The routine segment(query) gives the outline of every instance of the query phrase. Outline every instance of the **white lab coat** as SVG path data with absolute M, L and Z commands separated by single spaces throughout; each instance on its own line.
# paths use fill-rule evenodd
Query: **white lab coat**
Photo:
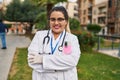
M 45 44 L 43 46 L 43 40 L 46 35 L 47 35 L 48 31 L 46 30 L 44 31 L 38 31 L 34 37 L 29 47 L 28 48 L 28 55 L 29 57 L 29 53 L 36 53 L 36 54 L 40 53 L 40 55 L 43 55 L 43 63 L 41 64 L 34 64 L 28 63 L 31 68 L 33 69 L 32 80 L 78 80 L 77 75 L 77 71 L 76 66 L 79 60 L 80 55 L 81 51 L 80 53 L 80 48 L 77 37 L 74 35 L 70 33 L 66 32 L 65 41 L 66 41 L 70 44 L 72 48 L 70 49 L 72 49 L 70 54 L 64 54 L 64 53 L 59 51 L 57 47 L 54 53 L 55 54 L 49 54 L 47 53 L 51 53 L 50 42 L 50 40 L 48 44 Z M 62 39 L 61 39 L 58 45 L 59 47 L 62 43 L 63 39 Z M 50 37 L 52 33 L 50 31 L 49 35 Z M 47 43 L 47 39 L 44 41 Z M 43 49 L 44 46 L 44 51 Z M 63 38 L 63 36 L 61 37 Z M 63 34 L 64 36 L 64 33 Z

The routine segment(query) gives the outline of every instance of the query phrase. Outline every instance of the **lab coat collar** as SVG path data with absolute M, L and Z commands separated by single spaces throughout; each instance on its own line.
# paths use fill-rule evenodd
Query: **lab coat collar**
M 52 29 L 50 29 L 49 34 L 50 37 L 53 36 Z M 65 34 L 65 28 L 60 34 L 63 32 L 63 35 Z M 60 36 L 60 35 L 59 34 L 59 36 Z M 63 37 L 63 36 L 62 36 L 62 37 Z
M 53 45 L 57 43 L 55 42 L 59 42 L 57 41 L 59 40 L 61 33 L 62 35 L 61 39 L 63 39 L 63 37 L 65 34 L 65 29 L 60 33 L 59 37 L 55 40 L 51 29 L 50 30 L 50 38 L 53 37 Z M 62 34 L 62 32 L 63 32 L 63 33 Z

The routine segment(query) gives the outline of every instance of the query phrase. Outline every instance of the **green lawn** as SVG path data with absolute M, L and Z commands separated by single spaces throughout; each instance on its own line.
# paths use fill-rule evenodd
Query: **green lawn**
M 120 80 L 120 59 L 119 59 L 112 57 L 102 54 L 100 54 L 96 52 L 91 52 L 93 53 L 82 53 L 81 55 L 81 59 L 80 57 L 79 63 L 77 67 L 78 67 L 78 72 L 79 80 Z M 8 80 L 31 80 L 31 74 L 32 76 L 31 72 L 32 72 L 31 68 L 28 67 L 27 60 L 27 49 L 25 48 L 20 48 L 16 50 L 16 52 L 13 62 L 12 66 L 10 71 Z
M 25 48 L 18 48 L 20 49 L 16 49 L 16 51 L 13 61 L 10 72 L 8 78 L 8 80 L 32 80 L 31 74 L 32 76 L 31 72 L 32 74 L 32 69 L 28 66 L 27 59 L 27 49 Z
M 96 52 L 94 53 L 89 53 L 89 54 L 87 53 L 83 53 L 81 56 L 78 66 L 78 70 L 79 80 L 119 80 L 120 78 L 120 59 L 115 58 L 102 54 L 100 54 Z

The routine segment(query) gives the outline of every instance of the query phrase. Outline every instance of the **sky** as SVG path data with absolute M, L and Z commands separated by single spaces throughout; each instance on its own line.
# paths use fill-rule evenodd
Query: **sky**
M 1 0 L 0 0 L 1 3 L 3 1 Z

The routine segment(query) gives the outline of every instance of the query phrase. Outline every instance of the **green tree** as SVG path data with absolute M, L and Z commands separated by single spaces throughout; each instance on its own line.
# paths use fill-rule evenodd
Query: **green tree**
M 68 0 L 31 0 L 41 6 L 42 6 L 46 7 L 47 13 L 48 16 L 48 13 L 54 5 L 55 4 L 59 2 L 66 2 Z
M 77 19 L 73 18 L 69 18 L 70 28 L 72 30 L 80 30 L 80 23 Z
M 3 19 L 3 12 L 4 11 L 0 10 L 0 19 Z
M 30 25 L 30 29 L 29 29 L 31 32 L 32 28 L 32 27 L 34 23 L 34 21 L 36 17 L 41 11 L 39 7 L 32 3 L 33 2 L 29 0 L 25 0 L 22 2 L 19 0 L 13 0 L 7 7 L 7 8 L 5 16 L 6 16 L 5 19 L 9 21 L 15 21 L 24 22 L 28 22 Z
M 23 16 L 21 15 L 20 11 L 21 5 L 20 0 L 12 0 L 14 1 L 10 3 L 7 7 L 6 14 L 5 15 L 5 19 L 11 21 L 19 21 L 19 18 Z
M 35 24 L 37 29 L 45 29 L 47 25 L 47 19 L 46 12 L 43 12 L 38 15 L 37 16 L 35 20 Z
M 13 21 L 17 21 L 24 22 L 24 21 L 32 23 L 36 17 L 36 16 L 40 11 L 38 7 L 29 0 L 25 0 L 24 2 L 20 2 L 20 0 L 13 0 L 13 2 L 11 2 L 7 7 L 6 13 L 5 17 L 6 15 L 6 20 Z

